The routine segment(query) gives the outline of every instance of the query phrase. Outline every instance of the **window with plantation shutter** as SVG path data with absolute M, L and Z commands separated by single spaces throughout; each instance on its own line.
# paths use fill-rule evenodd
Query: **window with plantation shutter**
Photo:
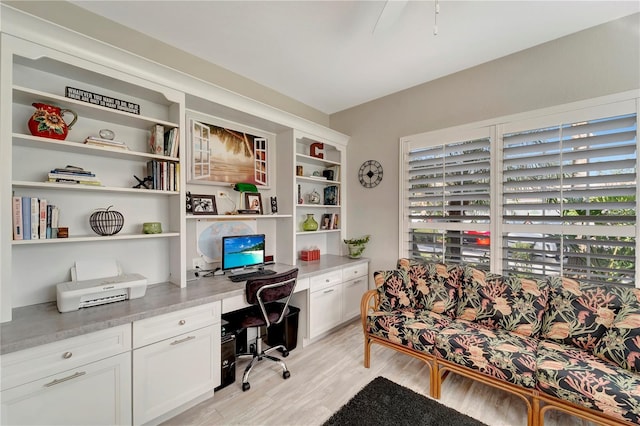
M 560 275 L 586 282 L 619 284 L 640 287 L 640 279 L 634 271 L 640 255 L 637 249 L 639 230 L 637 226 L 638 195 L 637 180 L 638 116 L 640 92 L 634 91 L 516 115 L 401 138 L 400 256 L 437 262 L 470 264 L 500 274 L 542 278 Z
M 521 130 L 503 135 L 503 269 L 510 272 L 539 275 L 560 274 L 586 281 L 604 281 L 633 283 L 635 279 L 636 167 L 636 114 L 625 114 L 564 123 L 548 127 Z
M 488 237 L 490 218 L 490 138 L 487 136 L 474 139 L 440 144 L 416 146 L 408 152 L 407 173 L 407 217 L 410 224 L 407 235 L 411 256 L 440 262 L 455 263 L 465 262 L 477 264 L 488 263 L 489 248 Z

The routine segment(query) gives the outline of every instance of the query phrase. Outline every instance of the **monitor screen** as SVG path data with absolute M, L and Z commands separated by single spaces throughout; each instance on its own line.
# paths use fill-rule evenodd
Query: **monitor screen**
M 265 242 L 265 234 L 256 234 L 254 235 L 248 235 L 226 236 L 222 237 L 222 270 L 231 270 L 263 265 L 264 264 Z

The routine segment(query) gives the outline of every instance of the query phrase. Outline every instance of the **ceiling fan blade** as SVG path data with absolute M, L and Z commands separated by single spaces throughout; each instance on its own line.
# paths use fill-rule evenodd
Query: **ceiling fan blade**
M 387 0 L 384 5 L 380 14 L 375 24 L 372 32 L 374 33 L 385 30 L 393 25 L 397 21 L 408 2 L 408 0 Z

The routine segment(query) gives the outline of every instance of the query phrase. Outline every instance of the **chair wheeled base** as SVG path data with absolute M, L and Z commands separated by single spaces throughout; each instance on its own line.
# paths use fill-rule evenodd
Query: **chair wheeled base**
M 262 341 L 260 336 L 258 334 L 257 341 L 257 348 L 253 351 L 245 354 L 241 354 L 238 356 L 252 356 L 252 359 L 245 369 L 242 382 L 242 390 L 246 391 L 250 389 L 249 376 L 254 366 L 264 359 L 274 362 L 279 364 L 282 369 L 282 373 L 283 379 L 287 379 L 290 377 L 290 373 L 284 361 L 277 357 L 270 355 L 269 353 L 277 350 L 282 353 L 282 357 L 286 358 L 290 353 L 284 345 L 280 345 L 269 348 L 265 350 L 262 350 Z

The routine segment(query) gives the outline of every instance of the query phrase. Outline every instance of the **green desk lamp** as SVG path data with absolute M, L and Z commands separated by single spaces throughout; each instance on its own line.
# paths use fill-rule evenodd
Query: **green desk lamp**
M 236 183 L 232 185 L 232 186 L 234 190 L 240 192 L 240 193 L 249 192 L 258 192 L 256 185 L 249 183 Z
M 243 199 L 243 194 L 246 192 L 251 192 L 255 193 L 259 191 L 258 190 L 255 184 L 247 183 L 236 183 L 232 185 L 233 190 L 240 192 L 240 201 L 239 205 L 242 205 Z

